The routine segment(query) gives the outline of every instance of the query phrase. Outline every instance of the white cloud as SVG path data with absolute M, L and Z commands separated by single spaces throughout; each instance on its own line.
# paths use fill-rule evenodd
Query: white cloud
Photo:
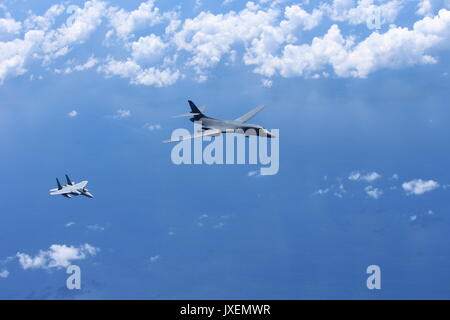
M 38 29 L 45 31 L 49 29 L 55 22 L 55 19 L 63 13 L 65 8 L 63 4 L 57 4 L 52 6 L 45 12 L 43 16 L 37 16 L 32 13 L 25 19 L 24 23 L 24 27 L 28 30 Z
M 11 18 L 0 18 L 0 34 L 4 33 L 11 34 L 17 34 L 21 30 L 22 26 L 21 22 L 19 22 Z
M 328 66 L 332 67 L 338 77 L 348 77 L 365 78 L 371 73 L 379 69 L 386 68 L 390 69 L 422 64 L 436 63 L 436 59 L 429 54 L 430 49 L 444 45 L 450 39 L 450 11 L 443 9 L 433 18 L 427 17 L 415 23 L 412 29 L 401 27 L 392 27 L 385 33 L 374 32 L 358 44 L 353 37 L 344 37 L 338 25 L 333 25 L 323 37 L 315 37 L 310 44 L 287 44 L 283 49 L 281 55 L 276 56 L 264 49 L 244 60 L 247 65 L 256 65 L 255 72 L 267 77 L 271 77 L 277 73 L 284 77 L 305 76 L 324 69 Z
M 4 269 L 3 268 L 0 272 L 0 278 L 7 278 L 9 275 L 10 274 L 8 270 Z
M 148 129 L 149 131 L 153 131 L 161 129 L 161 125 L 159 124 L 152 124 L 146 123 L 144 126 L 144 128 Z
M 160 258 L 160 256 L 158 255 L 154 255 L 156 256 L 151 256 L 150 258 L 150 262 L 153 263 L 159 260 Z
M 71 50 L 71 45 L 83 43 L 100 24 L 104 15 L 106 14 L 106 9 L 107 7 L 105 2 L 93 0 L 94 1 L 86 1 L 83 8 L 77 8 L 61 27 L 56 29 L 52 29 L 46 32 L 45 38 L 41 46 L 44 60 L 48 61 L 57 57 L 65 55 Z
M 33 30 L 25 33 L 24 38 L 22 39 L 16 39 L 4 42 L 0 42 L 0 84 L 3 83 L 4 79 L 9 76 L 15 76 L 20 75 L 26 72 L 25 66 L 26 62 L 30 59 L 33 53 L 42 41 L 44 37 L 44 32 L 39 30 Z
M 161 56 L 167 46 L 161 39 L 161 38 L 153 34 L 148 35 L 150 36 L 141 37 L 136 41 L 130 44 L 132 51 L 131 55 L 134 61 L 139 61 L 146 62 L 153 61 L 157 58 Z
M 443 8 L 445 1 L 421 0 L 418 4 L 418 13 L 426 16 L 409 27 L 398 27 L 392 24 L 407 1 L 403 0 L 378 1 L 374 0 L 335 0 L 330 4 L 317 4 L 315 8 L 306 10 L 301 4 L 286 4 L 282 1 L 248 2 L 243 10 L 215 14 L 203 11 L 192 18 L 182 19 L 179 6 L 174 10 L 162 12 L 152 0 L 143 2 L 134 10 L 128 11 L 104 1 L 93 0 L 87 1 L 73 12 L 66 10 L 75 6 L 53 5 L 40 17 L 30 12 L 23 21 L 15 21 L 9 14 L 0 19 L 0 31 L 17 38 L 7 41 L 0 41 L 0 84 L 8 77 L 24 74 L 31 60 L 42 60 L 46 66 L 59 57 L 65 56 L 76 46 L 85 43 L 104 21 L 108 28 L 105 38 L 118 37 L 112 45 L 118 45 L 101 57 L 97 58 L 91 57 L 86 63 L 54 71 L 64 73 L 86 70 L 100 64 L 97 70 L 107 77 L 117 76 L 129 79 L 130 83 L 159 87 L 169 86 L 185 76 L 180 70 L 191 69 L 195 72 L 186 72 L 199 82 L 207 81 L 209 71 L 226 58 L 225 65 L 236 64 L 237 57 L 241 57 L 244 64 L 262 76 L 262 86 L 271 87 L 273 76 L 315 78 L 328 76 L 331 68 L 337 77 L 365 78 L 379 69 L 392 69 L 436 62 L 439 50 L 448 48 L 450 37 L 450 11 Z M 380 12 L 383 24 L 390 24 L 385 32 L 375 31 L 363 39 L 359 30 L 353 34 L 343 34 L 340 24 L 365 24 L 376 12 Z M 327 31 L 323 34 L 315 34 L 311 41 L 307 41 L 304 33 L 320 26 Z M 64 24 L 54 26 L 65 12 L 67 16 Z M 134 33 L 141 30 L 145 32 L 136 41 Z M 154 26 L 163 23 L 162 28 L 149 29 Z M 242 49 L 244 54 L 237 54 L 238 49 Z M 437 15 L 432 14 L 442 7 Z M 327 26 L 330 21 L 337 24 Z
M 429 180 L 425 181 L 421 179 L 415 179 L 408 182 L 403 182 L 402 187 L 408 195 L 420 195 L 426 192 L 432 191 L 433 190 L 439 187 L 439 183 L 433 180 Z
M 249 171 L 247 174 L 247 176 L 251 177 L 254 176 L 258 176 L 260 172 L 259 170 L 252 170 L 254 171 Z
M 262 79 L 261 82 L 263 86 L 268 88 L 272 87 L 273 84 L 272 80 L 266 79 Z
M 97 224 L 93 224 L 95 225 L 88 225 L 87 228 L 92 231 L 104 231 L 105 229 L 106 228 L 102 226 Z
M 233 11 L 225 14 L 213 14 L 209 12 L 202 12 L 193 19 L 186 19 L 183 24 L 181 30 L 174 34 L 173 41 L 178 50 L 183 50 L 191 53 L 192 57 L 188 61 L 187 65 L 193 67 L 198 74 L 203 74 L 206 69 L 213 67 L 220 61 L 223 55 L 231 50 L 231 46 L 239 42 L 249 41 L 259 36 L 264 31 L 264 26 L 268 27 L 275 22 L 278 12 L 274 10 L 270 9 L 266 11 L 255 11 L 251 8 L 247 8 L 237 13 Z
M 63 70 L 55 69 L 55 72 L 58 73 L 62 73 L 69 74 L 75 71 L 82 71 L 87 70 L 94 67 L 99 61 L 98 59 L 97 59 L 93 56 L 92 56 L 88 58 L 88 60 L 83 64 L 77 65 L 73 67 L 68 67 Z
M 92 246 L 87 243 L 78 247 L 54 244 L 46 251 L 40 250 L 38 254 L 33 257 L 27 254 L 18 252 L 16 256 L 19 260 L 19 262 L 23 269 L 36 269 L 40 268 L 44 269 L 55 268 L 65 268 L 70 265 L 73 260 L 81 260 L 85 259 L 89 256 L 93 256 L 98 253 L 99 249 Z
M 77 116 L 78 114 L 79 113 L 75 110 L 73 110 L 69 112 L 68 115 L 69 117 L 73 117 L 72 118 Z
M 346 192 L 345 188 L 343 184 L 338 184 L 340 185 L 336 188 L 335 189 L 334 193 L 333 193 L 336 197 L 340 198 L 344 197 L 343 196 Z
M 418 4 L 417 5 L 418 8 L 416 12 L 417 14 L 425 16 L 433 14 L 432 13 L 432 1 L 430 0 L 420 0 Z
M 376 172 L 366 173 L 368 174 L 363 174 L 358 171 L 354 171 L 349 175 L 348 179 L 354 181 L 359 181 L 363 180 L 367 182 L 372 182 L 380 178 L 382 176 Z
M 108 16 L 110 20 L 110 24 L 118 37 L 125 40 L 131 36 L 133 32 L 141 28 L 153 26 L 162 22 L 163 18 L 158 9 L 160 8 L 154 7 L 154 1 L 152 0 L 141 3 L 137 9 L 130 12 L 114 7 L 109 9 Z
M 339 184 L 335 184 L 328 186 L 330 187 L 321 188 L 317 190 L 312 194 L 315 195 L 322 195 L 331 194 L 339 198 L 343 198 L 344 194 L 347 192 L 345 188 L 344 184 L 340 183 Z
M 352 25 L 361 24 L 366 24 L 368 20 L 373 18 L 377 15 L 379 15 L 381 24 L 388 24 L 394 22 L 394 21 L 406 2 L 405 0 L 391 0 L 381 4 L 377 5 L 375 0 L 362 0 L 357 2 L 355 6 L 355 0 L 334 0 L 332 4 L 322 6 L 323 9 L 332 20 L 341 22 L 346 21 Z
M 66 222 L 65 227 L 69 227 L 75 224 L 76 223 L 72 221 L 67 223 Z
M 24 21 L 25 29 L 29 29 L 24 34 L 23 39 L 17 38 L 10 41 L 0 42 L 0 83 L 2 83 L 6 77 L 20 75 L 26 72 L 25 66 L 28 61 L 32 59 L 43 59 L 47 63 L 52 59 L 67 54 L 71 49 L 71 45 L 83 43 L 101 22 L 101 17 L 105 8 L 105 3 L 97 1 L 87 1 L 83 8 L 79 8 L 75 14 L 72 24 L 67 23 L 56 29 L 50 29 L 56 17 L 63 12 L 64 7 L 59 5 L 53 6 L 42 16 L 32 15 Z
M 322 195 L 327 194 L 330 190 L 330 188 L 324 188 L 322 189 L 323 188 L 319 189 L 313 194 Z
M 373 197 L 371 198 L 377 199 L 383 194 L 382 190 L 379 189 L 375 187 L 371 186 L 367 186 L 365 189 L 366 192 L 368 196 Z
M 148 86 L 162 87 L 170 85 L 176 82 L 180 76 L 180 72 L 177 70 L 173 71 L 168 68 L 161 70 L 155 67 L 143 68 L 133 60 L 129 59 L 125 61 L 117 61 L 111 58 L 110 58 L 106 64 L 97 69 L 108 77 L 117 76 L 124 78 L 129 78 L 131 84 L 150 85 Z
M 131 116 L 131 111 L 126 109 L 119 109 L 116 111 L 116 115 L 114 117 L 117 119 L 127 118 Z

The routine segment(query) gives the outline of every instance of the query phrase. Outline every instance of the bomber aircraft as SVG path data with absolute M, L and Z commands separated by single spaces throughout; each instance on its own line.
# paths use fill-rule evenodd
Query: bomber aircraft
M 177 142 L 197 138 L 204 136 L 217 136 L 223 133 L 240 133 L 247 136 L 254 135 L 260 135 L 269 138 L 275 138 L 275 135 L 271 133 L 266 129 L 259 125 L 245 123 L 249 120 L 264 108 L 262 105 L 252 110 L 246 114 L 234 120 L 220 120 L 209 117 L 203 114 L 204 109 L 198 108 L 191 100 L 187 100 L 191 109 L 190 113 L 175 116 L 175 118 L 186 117 L 191 117 L 190 121 L 200 124 L 202 127 L 201 131 L 188 136 L 179 137 L 178 139 L 170 139 L 162 141 L 164 142 Z

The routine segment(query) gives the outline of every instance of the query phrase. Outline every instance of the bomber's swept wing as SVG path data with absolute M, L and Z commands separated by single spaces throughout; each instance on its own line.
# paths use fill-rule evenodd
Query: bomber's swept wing
M 234 120 L 240 122 L 244 123 L 253 117 L 259 112 L 264 109 L 264 106 L 259 106 L 244 115 Z
M 180 137 L 180 138 L 172 140 L 171 139 L 162 141 L 165 143 L 174 142 L 184 141 L 186 140 L 198 138 L 204 136 L 212 136 L 219 135 L 221 134 L 221 130 L 215 129 L 210 129 L 200 132 L 196 133 L 192 135 Z

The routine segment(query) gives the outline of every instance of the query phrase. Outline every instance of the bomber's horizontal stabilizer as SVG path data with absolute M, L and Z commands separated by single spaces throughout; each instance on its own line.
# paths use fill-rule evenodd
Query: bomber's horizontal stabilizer
M 205 111 L 206 107 L 201 107 L 197 109 L 201 112 L 192 112 L 179 115 L 173 116 L 173 118 L 177 118 L 188 117 L 193 116 L 200 115 Z
M 187 113 L 185 114 L 184 114 L 173 116 L 173 118 L 176 118 L 189 117 L 201 114 L 199 113 Z

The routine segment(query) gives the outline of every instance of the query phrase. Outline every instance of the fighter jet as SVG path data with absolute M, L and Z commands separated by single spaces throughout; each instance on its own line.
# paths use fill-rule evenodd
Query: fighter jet
M 61 195 L 67 198 L 71 198 L 73 196 L 83 195 L 90 198 L 93 198 L 93 195 L 87 190 L 86 186 L 88 183 L 88 181 L 82 181 L 78 183 L 73 183 L 75 182 L 71 181 L 67 174 L 65 175 L 67 183 L 66 185 L 61 185 L 60 181 L 56 177 L 56 183 L 57 181 L 58 188 L 50 189 L 50 195 Z
M 189 136 L 184 136 L 173 140 L 169 139 L 162 142 L 177 142 L 197 138 L 204 136 L 217 136 L 223 133 L 241 133 L 247 136 L 252 135 L 260 135 L 269 138 L 275 138 L 275 135 L 271 133 L 266 129 L 261 126 L 253 124 L 245 123 L 253 117 L 265 107 L 260 106 L 252 110 L 246 114 L 234 120 L 220 120 L 209 117 L 203 114 L 204 109 L 198 108 L 191 100 L 187 100 L 191 109 L 190 113 L 175 116 L 175 118 L 186 117 L 192 117 L 188 120 L 200 124 L 202 127 L 201 131 Z

